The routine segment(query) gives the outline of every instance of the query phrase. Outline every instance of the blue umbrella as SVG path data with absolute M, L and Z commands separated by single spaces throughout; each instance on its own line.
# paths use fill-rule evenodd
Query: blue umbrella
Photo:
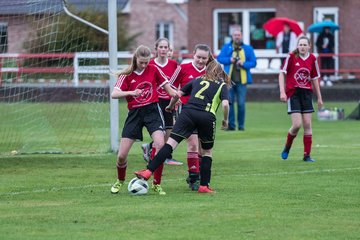
M 339 29 L 339 26 L 333 22 L 331 21 L 321 21 L 323 22 L 318 22 L 313 24 L 308 27 L 308 32 L 322 32 L 324 28 L 330 28 L 331 31 L 334 31 Z

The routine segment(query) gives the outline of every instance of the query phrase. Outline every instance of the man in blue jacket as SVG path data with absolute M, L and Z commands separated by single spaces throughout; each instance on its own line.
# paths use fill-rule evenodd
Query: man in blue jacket
M 230 105 L 228 130 L 236 130 L 235 119 L 235 103 L 237 103 L 238 111 L 237 119 L 238 123 L 238 130 L 243 131 L 245 130 L 245 103 L 246 99 L 247 85 L 252 83 L 252 77 L 249 69 L 256 67 L 256 58 L 253 47 L 242 42 L 242 34 L 240 30 L 234 30 L 232 34 L 232 41 L 222 47 L 221 51 L 217 58 L 218 61 L 224 65 L 224 69 L 227 74 L 231 77 L 233 84 L 229 92 L 229 99 Z

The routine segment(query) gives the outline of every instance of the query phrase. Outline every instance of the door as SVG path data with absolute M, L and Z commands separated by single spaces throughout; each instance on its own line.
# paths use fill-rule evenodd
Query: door
M 337 7 L 319 7 L 314 9 L 314 23 L 323 21 L 330 20 L 339 25 L 338 20 L 338 16 L 339 8 Z M 334 38 L 335 42 L 334 45 L 334 50 L 335 54 L 339 54 L 339 38 L 338 31 L 334 31 Z M 339 58 L 335 57 L 334 62 L 335 66 L 335 70 L 339 70 Z M 313 42 L 313 46 L 315 46 L 316 38 L 317 40 L 318 34 L 316 33 L 315 32 Z M 314 47 L 314 52 L 317 52 L 316 47 Z M 335 75 L 338 76 L 337 72 Z

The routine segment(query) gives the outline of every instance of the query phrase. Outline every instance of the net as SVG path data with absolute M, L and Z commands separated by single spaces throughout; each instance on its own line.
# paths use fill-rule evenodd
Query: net
M 66 15 L 61 0 L 14 0 L 0 2 L 0 151 L 0 155 L 8 154 L 47 153 L 94 153 L 110 151 L 109 106 L 109 93 L 108 58 L 96 58 L 98 51 L 108 51 L 108 39 L 107 35 L 91 28 Z M 77 1 L 66 2 L 68 8 L 88 20 L 103 28 L 107 29 L 107 1 Z M 78 52 L 82 52 L 82 58 L 78 57 Z M 102 68 L 102 71 L 94 71 L 94 69 Z M 93 57 L 88 59 L 86 53 Z

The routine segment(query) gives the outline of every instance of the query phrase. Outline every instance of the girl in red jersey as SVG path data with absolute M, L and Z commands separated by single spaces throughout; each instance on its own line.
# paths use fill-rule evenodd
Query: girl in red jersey
M 169 59 L 170 43 L 167 38 L 159 38 L 155 43 L 156 58 L 150 60 L 150 64 L 157 66 L 166 76 L 169 80 L 177 68 L 178 65 L 176 61 Z M 161 86 L 157 90 L 159 98 L 159 105 L 162 111 L 164 117 L 166 134 L 165 135 L 165 143 L 170 135 L 171 130 L 173 126 L 173 116 L 171 112 L 166 112 L 165 107 L 169 104 L 171 97 Z M 150 144 L 146 143 L 141 146 L 143 152 L 144 160 L 148 162 L 150 159 L 152 149 L 152 141 Z M 173 159 L 171 155 L 171 158 L 167 159 L 164 163 L 171 165 L 182 165 L 182 163 Z
M 213 60 L 209 46 L 202 44 L 197 44 L 193 52 L 193 60 L 190 62 L 181 64 L 176 70 L 170 81 L 173 86 L 181 88 L 194 79 L 205 74 L 206 64 Z M 198 153 L 199 149 L 198 137 L 196 131 L 187 139 L 188 146 L 187 147 L 187 160 L 189 176 L 187 179 L 187 183 L 189 184 L 189 188 L 194 191 L 197 191 L 199 187 L 199 157 Z M 182 105 L 186 104 L 189 99 L 189 96 L 182 96 L 180 100 Z M 179 112 L 181 112 L 181 104 L 179 107 Z
M 129 112 L 123 128 L 117 160 L 117 168 L 118 178 L 116 182 L 111 188 L 111 193 L 118 193 L 124 184 L 127 165 L 127 156 L 133 143 L 137 140 L 143 140 L 142 130 L 145 125 L 154 142 L 155 149 L 158 150 L 164 145 L 163 118 L 162 113 L 158 105 L 158 95 L 156 89 L 162 87 L 172 96 L 176 96 L 176 91 L 172 89 L 166 77 L 155 65 L 149 65 L 151 56 L 151 52 L 149 48 L 141 45 L 136 50 L 133 56 L 131 64 L 127 69 L 119 73 L 118 81 L 116 83 L 113 91 L 111 97 L 115 99 L 122 98 L 126 98 L 128 105 Z M 162 189 L 160 185 L 161 179 L 161 173 L 159 173 L 153 183 L 153 190 L 162 195 L 166 194 Z
M 291 114 L 292 125 L 288 131 L 286 143 L 281 155 L 282 159 L 285 160 L 288 158 L 289 152 L 293 141 L 302 125 L 304 129 L 303 141 L 304 147 L 304 155 L 303 160 L 306 162 L 314 162 L 315 160 L 310 157 L 312 141 L 312 114 L 314 110 L 312 102 L 313 90 L 317 97 L 317 104 L 319 109 L 322 109 L 323 103 L 318 80 L 320 76 L 318 63 L 316 57 L 310 53 L 310 40 L 305 36 L 303 36 L 298 39 L 297 49 L 288 55 L 282 67 L 279 77 L 280 101 L 287 102 L 288 108 L 288 114 Z

